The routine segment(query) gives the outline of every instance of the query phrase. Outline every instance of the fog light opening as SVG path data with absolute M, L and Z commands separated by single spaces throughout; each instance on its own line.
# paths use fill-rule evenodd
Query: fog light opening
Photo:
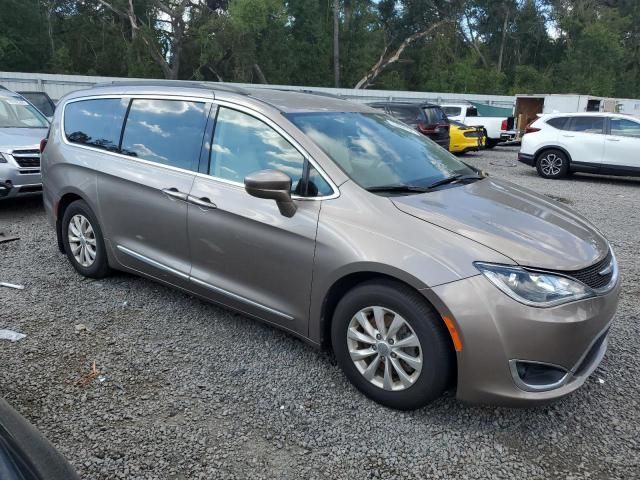
M 543 391 L 558 388 L 564 384 L 568 378 L 569 372 L 565 369 L 556 365 L 528 361 L 512 360 L 510 364 L 514 380 L 520 389 L 531 391 Z

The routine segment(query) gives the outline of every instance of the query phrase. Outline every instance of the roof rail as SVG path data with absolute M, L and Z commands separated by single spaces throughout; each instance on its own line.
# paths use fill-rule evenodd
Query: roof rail
M 283 88 L 278 88 L 274 90 L 287 92 L 298 93 L 302 93 L 327 97 L 345 100 L 345 98 L 339 94 L 337 94 L 321 91 L 309 89 L 305 89 Z
M 108 82 L 95 83 L 94 87 L 120 86 L 125 87 L 129 86 L 166 87 L 187 88 L 204 89 L 216 91 L 216 90 L 245 95 L 250 95 L 249 91 L 243 88 L 218 82 L 204 82 L 184 80 L 140 79 L 142 80 L 116 80 Z

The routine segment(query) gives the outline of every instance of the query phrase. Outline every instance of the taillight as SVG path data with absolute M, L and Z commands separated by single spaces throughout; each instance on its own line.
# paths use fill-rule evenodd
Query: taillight
M 435 133 L 437 125 L 430 125 L 423 123 L 418 123 L 417 128 L 421 133 L 426 134 L 431 133 Z
M 46 147 L 47 143 L 48 140 L 45 138 L 40 141 L 39 148 L 40 153 L 43 153 Z
M 530 133 L 534 133 L 539 131 L 542 129 L 538 128 L 529 126 L 527 126 L 524 133 L 526 134 Z
M 501 123 L 501 130 L 507 130 L 508 128 L 508 124 L 507 119 L 504 119 Z
M 442 130 L 449 131 L 449 124 L 429 124 L 419 123 L 417 127 L 420 132 L 424 134 L 432 134 L 441 132 Z

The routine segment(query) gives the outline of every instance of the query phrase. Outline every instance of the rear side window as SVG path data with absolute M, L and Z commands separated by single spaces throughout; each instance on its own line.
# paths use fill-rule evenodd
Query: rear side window
M 571 117 L 568 126 L 567 130 L 578 132 L 587 133 L 591 133 L 602 134 L 604 130 L 604 117 L 590 116 L 579 116 L 577 117 Z
M 64 113 L 64 130 L 67 140 L 74 143 L 117 152 L 119 144 L 121 130 L 129 99 L 93 99 L 73 102 L 67 104 Z
M 627 119 L 615 118 L 610 119 L 611 131 L 611 135 L 640 138 L 640 123 L 636 122 Z
M 189 170 L 196 170 L 202 144 L 208 111 L 207 104 L 203 102 L 172 100 L 146 99 L 133 99 L 131 105 L 124 131 L 122 142 L 121 153 L 127 155 L 162 164 Z
M 425 107 L 423 109 L 426 116 L 426 121 L 428 125 L 436 125 L 446 123 L 448 123 L 446 116 L 443 111 L 443 110 L 438 107 Z
M 469 117 L 477 117 L 478 115 L 478 111 L 476 107 L 468 107 L 467 109 L 466 116 Z
M 546 123 L 557 129 L 564 130 L 566 129 L 566 125 L 568 120 L 568 117 L 557 117 L 555 118 L 549 119 Z
M 388 108 L 392 115 L 403 122 L 410 124 L 416 124 L 420 119 L 420 111 L 419 107 L 405 106 L 400 106 L 390 105 Z

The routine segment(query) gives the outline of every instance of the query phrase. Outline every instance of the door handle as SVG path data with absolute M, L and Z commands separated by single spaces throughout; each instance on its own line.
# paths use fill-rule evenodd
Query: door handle
M 209 198 L 205 197 L 198 198 L 188 194 L 187 199 L 188 202 L 206 210 L 211 209 L 216 209 L 217 207 L 216 203 L 211 202 Z
M 177 189 L 177 188 L 174 187 L 170 188 L 166 188 L 162 189 L 162 192 L 168 196 L 172 198 L 178 199 L 183 201 L 187 201 L 188 197 L 188 194 L 181 192 Z
M 162 189 L 162 192 L 168 196 L 172 198 L 178 199 L 184 201 L 188 200 L 188 194 L 181 192 L 177 189 L 177 188 L 174 187 L 170 188 L 166 188 Z
M 568 138 L 575 138 L 575 135 L 565 135 L 567 134 L 563 135 L 563 137 Z
M 621 141 L 619 140 L 621 139 L 613 138 L 607 138 L 608 141 L 617 142 Z

